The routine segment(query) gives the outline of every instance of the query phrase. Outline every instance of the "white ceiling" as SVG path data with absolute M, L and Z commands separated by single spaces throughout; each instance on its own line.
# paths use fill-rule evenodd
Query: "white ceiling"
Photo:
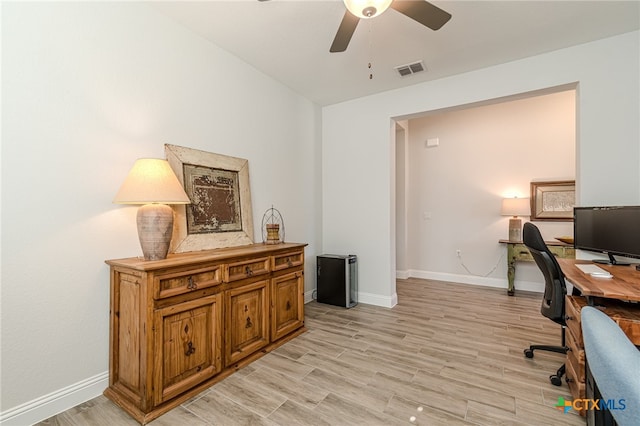
M 372 20 L 361 20 L 346 52 L 329 54 L 329 49 L 345 10 L 342 0 L 274 0 L 269 1 L 235 0 L 231 1 L 168 1 L 151 3 L 156 9 L 321 106 L 339 102 L 514 60 L 639 29 L 640 25 L 640 1 L 481 1 L 436 0 L 432 3 L 452 14 L 452 19 L 438 31 L 433 31 L 394 10 L 389 10 Z M 424 62 L 427 72 L 402 78 L 393 68 L 420 60 Z M 368 63 L 372 64 L 373 79 L 369 79 Z

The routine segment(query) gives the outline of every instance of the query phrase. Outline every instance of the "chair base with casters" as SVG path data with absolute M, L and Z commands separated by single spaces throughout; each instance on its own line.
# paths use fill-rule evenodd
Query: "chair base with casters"
M 534 354 L 534 350 L 541 350 L 559 353 L 566 354 L 568 350 L 568 347 L 555 346 L 543 345 L 531 345 L 529 348 L 524 350 L 524 353 L 527 358 L 533 358 Z M 551 383 L 556 386 L 561 386 L 562 382 L 562 376 L 565 376 L 566 367 L 564 363 L 557 371 L 556 374 L 550 375 L 549 379 Z
M 566 345 L 565 338 L 565 329 L 563 326 L 561 329 L 562 346 L 544 345 L 530 345 L 530 347 L 524 350 L 524 355 L 528 358 L 534 358 L 534 350 L 540 350 L 557 353 L 566 354 L 569 349 Z M 557 371 L 556 374 L 550 375 L 549 379 L 551 383 L 556 386 L 561 386 L 562 382 L 562 376 L 565 376 L 566 367 L 564 363 Z

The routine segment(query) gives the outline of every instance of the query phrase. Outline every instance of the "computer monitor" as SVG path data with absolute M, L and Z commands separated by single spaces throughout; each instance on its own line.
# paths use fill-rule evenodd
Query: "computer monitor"
M 597 259 L 593 262 L 617 265 L 623 265 L 613 256 L 620 256 L 640 259 L 640 206 L 607 206 L 603 207 L 574 207 L 574 248 L 608 254 L 608 260 Z

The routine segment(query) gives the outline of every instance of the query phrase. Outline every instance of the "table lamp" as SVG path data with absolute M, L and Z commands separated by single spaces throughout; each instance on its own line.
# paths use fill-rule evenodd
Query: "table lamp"
M 513 216 L 509 221 L 509 241 L 521 241 L 522 235 L 521 237 L 522 221 L 518 216 L 530 216 L 530 202 L 528 198 L 521 198 L 516 197 L 512 198 L 506 198 L 502 200 L 502 205 L 501 214 L 505 216 Z
M 174 215 L 173 210 L 168 204 L 187 204 L 192 203 L 167 161 L 160 159 L 137 159 L 113 201 L 118 204 L 142 204 L 137 213 L 137 222 L 138 236 L 145 260 L 160 260 L 166 258 L 172 236 Z

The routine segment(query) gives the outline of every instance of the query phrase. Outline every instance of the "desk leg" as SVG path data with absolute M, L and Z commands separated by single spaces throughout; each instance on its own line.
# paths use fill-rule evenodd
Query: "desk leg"
M 514 283 L 515 277 L 515 266 L 516 262 L 515 249 L 515 244 L 507 244 L 507 267 L 508 289 L 508 295 L 513 296 L 515 292 L 515 287 Z

